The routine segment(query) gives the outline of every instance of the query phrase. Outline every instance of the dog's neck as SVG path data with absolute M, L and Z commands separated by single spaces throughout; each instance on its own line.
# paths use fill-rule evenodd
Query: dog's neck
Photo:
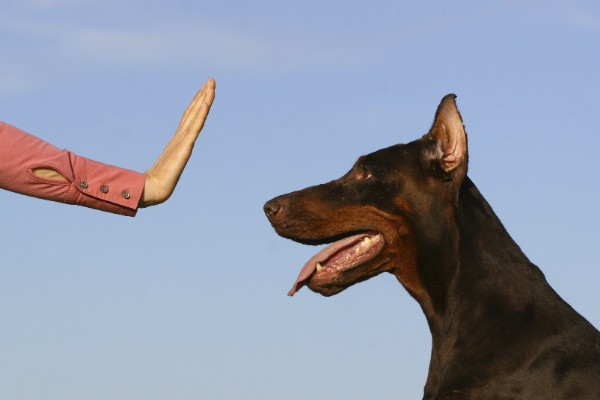
M 435 238 L 417 245 L 421 247 L 418 251 L 417 260 L 419 271 L 429 298 L 421 304 L 433 332 L 438 324 L 458 306 L 462 307 L 460 302 L 480 301 L 482 297 L 507 295 L 516 301 L 525 300 L 531 294 L 530 287 L 515 288 L 510 286 L 520 277 L 533 286 L 546 287 L 546 282 L 541 270 L 533 265 L 510 236 L 490 206 L 468 177 L 464 181 L 460 190 L 459 200 L 454 208 L 444 213 L 444 221 L 437 221 L 443 228 Z M 499 294 L 494 293 L 494 289 L 501 289 Z M 484 242 L 485 246 L 475 246 Z
M 513 330 L 526 330 L 533 324 L 538 324 L 555 317 L 552 313 L 563 314 L 558 310 L 565 310 L 566 304 L 547 284 L 542 272 L 530 262 L 505 229 L 487 202 L 472 182 L 467 177 L 462 186 L 454 219 L 454 229 L 449 229 L 441 250 L 437 253 L 437 266 L 439 270 L 429 291 L 432 295 L 431 305 L 421 304 L 427 318 L 432 336 L 432 354 L 426 391 L 437 392 L 442 389 L 449 373 L 453 377 L 452 382 L 457 383 L 463 379 L 465 388 L 469 386 L 468 381 L 475 379 L 485 379 L 486 371 L 477 371 L 477 360 L 481 360 L 483 365 L 490 365 L 482 361 L 494 359 L 499 370 L 504 365 L 513 365 L 514 361 L 505 349 L 511 341 L 527 340 L 526 334 L 516 339 Z M 534 299 L 540 296 L 550 300 L 545 309 L 533 308 Z M 460 365 L 464 349 L 469 349 L 469 358 L 474 365 L 468 367 Z M 491 349 L 498 353 L 486 354 L 481 349 Z M 483 346 L 491 341 L 498 346 Z M 485 246 L 473 245 L 484 242 Z

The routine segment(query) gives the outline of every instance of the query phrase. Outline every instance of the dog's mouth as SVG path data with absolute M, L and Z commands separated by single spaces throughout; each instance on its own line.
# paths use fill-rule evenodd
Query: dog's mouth
M 310 287 L 312 282 L 319 285 L 317 286 L 334 285 L 343 281 L 343 276 L 345 272 L 353 270 L 363 265 L 372 259 L 381 252 L 384 247 L 385 242 L 382 234 L 375 232 L 367 232 L 350 236 L 334 242 L 309 259 L 300 272 L 292 288 L 288 293 L 289 296 L 293 296 L 301 288 L 306 285 Z

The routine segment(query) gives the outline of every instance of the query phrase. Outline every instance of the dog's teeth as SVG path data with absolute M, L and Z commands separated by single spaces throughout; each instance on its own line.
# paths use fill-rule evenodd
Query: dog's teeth
M 369 245 L 371 243 L 371 239 L 369 237 L 365 237 L 363 240 L 363 242 L 365 245 Z
M 316 267 L 317 272 L 320 272 L 323 268 L 321 264 L 319 262 L 318 264 L 317 262 Z

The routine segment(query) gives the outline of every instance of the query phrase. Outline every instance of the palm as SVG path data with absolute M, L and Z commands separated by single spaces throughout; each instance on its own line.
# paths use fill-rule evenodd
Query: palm
M 145 173 L 146 181 L 143 194 L 139 206 L 143 208 L 164 202 L 171 196 L 190 157 L 196 140 L 204 125 L 215 96 L 215 82 L 212 78 L 207 81 L 196 95 L 184 113 L 176 133 L 169 142 L 161 155 L 151 168 Z

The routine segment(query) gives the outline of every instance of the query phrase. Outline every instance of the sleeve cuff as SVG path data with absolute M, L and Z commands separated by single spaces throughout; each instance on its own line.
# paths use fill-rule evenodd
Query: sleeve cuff
M 73 175 L 72 187 L 69 194 L 69 202 L 114 213 L 131 216 L 136 214 L 139 202 L 143 192 L 145 181 L 145 174 L 106 164 L 85 158 L 69 152 Z

